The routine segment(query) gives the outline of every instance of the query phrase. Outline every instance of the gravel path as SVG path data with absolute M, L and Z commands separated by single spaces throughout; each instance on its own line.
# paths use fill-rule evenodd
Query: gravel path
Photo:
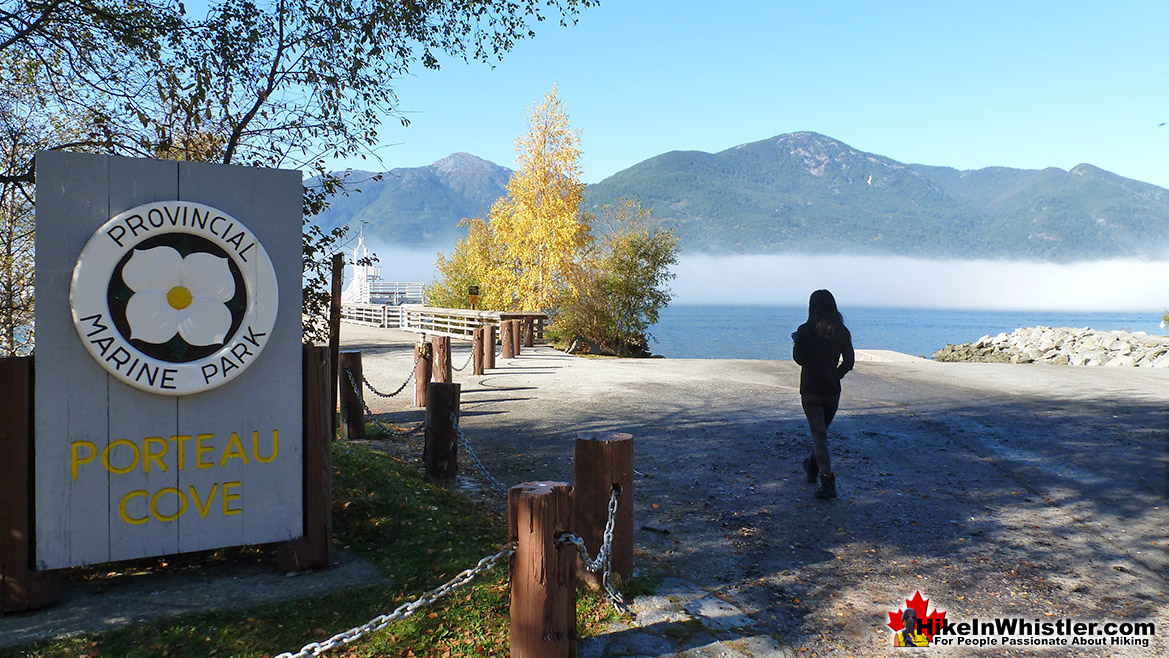
M 918 590 L 952 621 L 1018 616 L 1029 620 L 1155 621 L 1162 637 L 1169 629 L 1167 530 L 1169 523 L 1169 371 L 1034 365 L 939 363 L 917 359 L 860 362 L 845 381 L 840 413 L 828 434 L 842 497 L 828 502 L 814 499 L 799 464 L 810 448 L 797 390 L 798 366 L 790 361 L 581 359 L 538 346 L 481 377 L 457 371 L 462 388 L 462 428 L 490 471 L 504 482 L 572 479 L 572 440 L 578 432 L 623 431 L 635 436 L 636 561 L 639 569 L 665 578 L 658 594 L 637 600 L 638 622 L 581 644 L 581 656 L 883 656 L 892 642 L 887 617 Z M 413 363 L 412 334 L 343 325 L 344 349 L 361 349 L 366 378 L 382 390 L 394 390 Z M 981 649 L 978 655 L 1146 656 L 1168 648 L 1161 637 L 1147 648 Z M 423 418 L 408 392 L 392 399 L 366 398 L 381 420 L 410 427 Z M 455 340 L 454 365 L 466 362 L 469 345 Z M 468 461 L 462 468 L 468 482 L 478 479 Z

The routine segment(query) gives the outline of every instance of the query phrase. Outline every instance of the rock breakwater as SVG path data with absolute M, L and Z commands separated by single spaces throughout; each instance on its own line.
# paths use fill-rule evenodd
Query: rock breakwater
M 935 361 L 957 362 L 1030 363 L 1036 362 L 1069 365 L 1169 368 L 1169 336 L 1151 336 L 1144 332 L 1110 331 L 1095 331 L 1089 328 L 1057 328 L 1041 327 L 1018 328 L 1011 334 L 1003 333 L 993 336 L 986 335 L 974 342 L 957 345 L 949 344 L 932 355 Z

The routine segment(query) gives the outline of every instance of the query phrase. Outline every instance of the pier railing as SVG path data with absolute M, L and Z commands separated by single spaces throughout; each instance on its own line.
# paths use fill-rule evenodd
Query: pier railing
M 341 320 L 345 322 L 385 328 L 395 328 L 427 334 L 470 340 L 475 329 L 486 324 L 498 325 L 506 320 L 520 320 L 531 324 L 535 341 L 543 341 L 547 315 L 543 313 L 484 311 L 431 307 L 409 304 L 399 306 L 371 304 L 342 304 Z

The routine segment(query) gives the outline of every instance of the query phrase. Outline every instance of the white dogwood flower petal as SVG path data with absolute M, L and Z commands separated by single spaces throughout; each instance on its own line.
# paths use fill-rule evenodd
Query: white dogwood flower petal
M 188 307 L 178 312 L 178 331 L 186 342 L 195 346 L 215 345 L 223 343 L 232 323 L 231 313 L 223 303 L 215 299 L 204 297 L 195 297 Z
M 133 295 L 128 302 L 126 308 L 126 317 L 131 329 L 131 338 L 155 344 L 165 343 L 173 338 L 178 331 L 179 312 L 171 306 L 165 293 L 155 290 L 143 290 Z
M 235 282 L 229 267 L 228 260 L 208 253 L 192 253 L 182 260 L 182 283 L 195 298 L 211 298 L 225 303 L 234 297 L 236 290 Z
M 148 290 L 160 291 L 164 294 L 172 288 L 181 284 L 183 269 L 183 257 L 173 248 L 163 246 L 144 250 L 133 250 L 130 259 L 123 268 L 122 277 L 129 288 L 136 292 Z
M 171 247 L 155 247 L 147 250 L 135 251 L 123 269 L 123 279 L 134 292 L 127 304 L 126 316 L 131 328 L 131 338 L 157 344 L 168 342 L 178 333 L 189 345 L 200 346 L 223 344 L 232 323 L 231 311 L 223 304 L 235 297 L 236 285 L 227 259 L 206 253 L 193 253 L 185 257 Z

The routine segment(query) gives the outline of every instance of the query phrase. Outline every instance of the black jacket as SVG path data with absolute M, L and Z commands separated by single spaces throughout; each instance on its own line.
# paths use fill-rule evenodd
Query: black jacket
M 800 393 L 808 395 L 839 395 L 841 391 L 840 380 L 854 367 L 855 356 L 849 332 L 843 327 L 843 335 L 834 341 L 817 336 L 812 328 L 806 323 L 798 327 L 794 335 L 793 358 L 802 367 L 800 381 Z

